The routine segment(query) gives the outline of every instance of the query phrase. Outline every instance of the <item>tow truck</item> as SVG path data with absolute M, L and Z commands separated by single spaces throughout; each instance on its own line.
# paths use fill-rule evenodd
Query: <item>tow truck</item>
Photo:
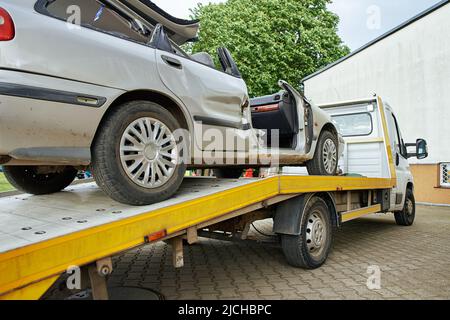
M 108 299 L 107 276 L 113 271 L 111 257 L 140 246 L 165 241 L 172 246 L 173 264 L 177 269 L 183 266 L 183 243 L 193 244 L 201 237 L 246 240 L 251 223 L 268 218 L 273 218 L 273 232 L 277 234 L 287 260 L 293 267 L 316 268 L 325 263 L 330 251 L 332 240 L 332 230 L 351 220 L 373 213 L 394 213 L 397 224 L 405 226 L 413 225 L 415 212 L 414 184 L 407 160 L 411 157 L 424 158 L 428 156 L 426 141 L 420 138 L 413 144 L 404 144 L 393 109 L 378 96 L 364 100 L 329 104 L 320 106 L 332 115 L 345 137 L 344 155 L 340 161 L 341 176 L 309 176 L 290 168 L 281 169 L 273 176 L 251 179 L 224 179 L 197 177 L 185 179 L 180 191 L 171 199 L 150 206 L 134 207 L 114 202 L 93 183 L 74 185 L 64 192 L 45 196 L 17 195 L 0 199 L 0 299 L 39 299 L 70 267 L 79 266 L 90 282 L 94 299 Z M 412 154 L 406 149 L 413 146 L 417 149 Z

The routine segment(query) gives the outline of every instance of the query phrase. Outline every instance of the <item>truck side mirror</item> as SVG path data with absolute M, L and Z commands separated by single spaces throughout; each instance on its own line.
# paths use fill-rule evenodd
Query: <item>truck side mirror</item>
M 416 147 L 416 152 L 414 153 L 408 153 L 408 158 L 415 157 L 420 160 L 428 157 L 428 148 L 426 140 L 422 139 L 418 139 L 415 144 L 406 144 L 406 147 Z
M 417 158 L 420 159 L 424 159 L 428 157 L 428 148 L 426 140 L 422 139 L 418 139 L 416 144 L 416 148 Z

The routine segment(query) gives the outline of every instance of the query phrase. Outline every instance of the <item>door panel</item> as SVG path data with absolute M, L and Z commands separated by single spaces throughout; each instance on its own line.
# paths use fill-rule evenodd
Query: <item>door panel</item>
M 403 209 L 403 205 L 405 196 L 407 181 L 408 183 L 409 169 L 409 164 L 407 159 L 402 155 L 401 148 L 402 138 L 394 116 L 391 110 L 386 109 L 386 115 L 389 129 L 389 133 L 391 145 L 394 164 L 396 169 L 397 181 L 397 186 L 393 190 L 391 194 L 391 210 L 399 210 Z
M 225 136 L 227 128 L 219 126 L 216 122 L 222 122 L 226 125 L 228 125 L 230 130 L 245 131 L 236 128 L 244 123 L 244 119 L 241 108 L 247 97 L 247 89 L 245 83 L 242 79 L 236 78 L 184 57 L 158 50 L 156 50 L 156 60 L 160 77 L 169 90 L 173 92 L 187 107 L 192 117 L 199 120 L 208 119 L 216 124 L 209 126 L 204 126 L 203 131 L 209 128 L 219 129 Z M 202 142 L 197 139 L 197 146 L 204 150 L 212 142 L 208 141 Z M 223 150 L 227 150 L 232 151 L 237 149 L 224 144 Z M 236 124 L 235 128 L 231 129 L 231 124 Z M 237 145 L 242 145 L 242 143 L 237 143 Z M 242 151 L 242 147 L 238 149 Z

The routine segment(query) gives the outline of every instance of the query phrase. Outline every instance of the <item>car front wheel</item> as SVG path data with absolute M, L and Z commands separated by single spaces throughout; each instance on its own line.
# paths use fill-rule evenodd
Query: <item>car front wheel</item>
M 177 138 L 175 132 L 180 126 L 174 116 L 168 111 L 156 103 L 145 101 L 132 101 L 121 106 L 108 115 L 97 135 L 92 151 L 93 159 L 92 164 L 93 174 L 97 183 L 110 197 L 119 202 L 131 205 L 148 205 L 168 199 L 177 191 L 183 179 L 186 169 L 182 156 L 183 151 Z
M 337 174 L 338 160 L 338 138 L 331 132 L 326 130 L 322 132 L 322 133 L 317 144 L 315 153 L 314 158 L 307 163 L 307 169 L 309 174 L 312 175 L 333 176 Z
M 52 168 L 40 166 L 5 166 L 3 169 L 6 178 L 12 186 L 19 190 L 29 194 L 40 195 L 50 194 L 58 192 L 64 189 L 72 183 L 77 175 L 77 171 L 75 168 L 68 166 L 54 167 Z

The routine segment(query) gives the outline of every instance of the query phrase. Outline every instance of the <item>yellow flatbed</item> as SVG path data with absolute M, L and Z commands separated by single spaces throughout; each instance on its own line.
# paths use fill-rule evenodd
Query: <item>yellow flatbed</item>
M 302 193 L 385 189 L 392 188 L 392 179 L 385 179 L 354 177 L 322 177 L 281 175 L 263 179 L 220 180 L 213 178 L 187 178 L 179 192 L 174 198 L 154 205 L 142 207 L 130 207 L 116 203 L 102 193 L 95 183 L 77 185 L 67 191 L 52 195 L 44 196 L 21 195 L 0 199 L 0 299 L 38 299 L 69 266 L 82 266 L 150 242 L 171 238 L 185 234 L 189 228 L 197 229 L 272 205 Z

